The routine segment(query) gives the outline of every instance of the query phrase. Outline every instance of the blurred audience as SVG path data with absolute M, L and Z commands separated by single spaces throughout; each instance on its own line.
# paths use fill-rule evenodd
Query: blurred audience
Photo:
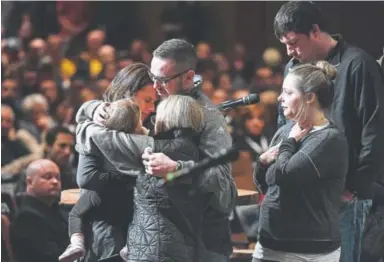
M 33 161 L 44 158 L 49 160 L 57 167 L 61 182 L 61 190 L 77 188 L 75 177 L 77 166 L 77 155 L 74 149 L 75 115 L 82 103 L 90 100 L 107 98 L 102 95 L 117 85 L 121 91 L 129 89 L 128 95 L 134 96 L 140 104 L 143 120 L 147 123 L 153 122 L 153 114 L 158 98 L 147 75 L 147 69 L 152 57 L 152 50 L 147 41 L 138 37 L 134 39 L 123 48 L 112 45 L 107 33 L 104 29 L 92 26 L 93 7 L 87 4 L 56 3 L 55 8 L 58 15 L 58 30 L 41 35 L 33 17 L 28 11 L 20 13 L 20 21 L 16 33 L 3 35 L 1 48 L 2 78 L 1 92 L 2 114 L 2 177 L 14 177 L 12 182 L 7 181 L 16 197 L 28 191 L 38 176 L 29 176 L 27 167 Z M 267 55 L 268 64 L 261 58 L 250 63 L 247 57 L 247 51 L 242 43 L 236 43 L 231 54 L 219 53 L 209 41 L 196 42 L 196 51 L 199 58 L 196 72 L 203 77 L 202 91 L 217 105 L 227 100 L 238 99 L 252 92 L 260 92 L 261 104 L 225 111 L 228 127 L 234 139 L 244 144 L 245 137 L 264 147 L 264 136 L 267 140 L 276 123 L 273 119 L 279 82 L 275 72 L 281 65 L 281 57 L 270 63 L 271 55 Z M 128 73 L 136 75 L 145 80 L 139 88 L 130 90 L 125 83 L 121 83 L 114 77 Z M 256 73 L 260 65 L 267 68 L 268 73 L 260 73 L 267 78 L 273 78 L 273 84 L 260 87 Z M 16 237 L 17 253 L 30 252 L 20 245 L 31 239 L 28 234 L 25 238 Z M 40 212 L 49 212 L 48 219 L 55 218 L 57 224 L 56 203 Z M 134 72 L 128 70 L 131 64 L 139 62 L 141 67 Z M 25 203 L 31 206 L 36 206 L 40 210 L 41 206 L 33 198 Z M 52 192 L 58 189 L 58 183 L 52 177 L 52 189 L 45 189 Z M 59 240 L 48 236 L 53 232 L 46 228 L 49 241 L 62 244 Z M 42 254 L 30 253 L 40 261 L 47 261 Z M 16 223 L 23 224 L 24 220 L 22 215 Z M 135 86 L 134 80 L 130 80 L 129 86 Z M 30 225 L 37 223 L 33 216 Z M 54 246 L 52 253 L 57 251 L 55 244 L 48 243 Z M 48 227 L 54 225 L 43 220 Z M 21 262 L 28 258 L 19 256 Z M 78 10 L 70 11 L 76 5 Z
M 75 142 L 73 133 L 67 128 L 58 126 L 51 129 L 46 133 L 43 153 L 39 158 L 45 158 L 52 161 L 54 163 L 59 167 L 61 183 L 62 190 L 76 188 L 78 187 L 76 181 L 76 169 L 72 162 L 74 158 L 74 142 Z M 16 190 L 17 193 L 22 193 L 26 191 L 27 185 L 27 170 L 20 174 L 20 178 Z
M 22 169 L 26 167 L 33 158 L 31 158 L 31 152 L 21 139 L 16 136 L 15 115 L 11 107 L 7 105 L 1 105 L 1 150 L 2 154 L 1 163 L 1 173 L 11 175 L 15 174 L 19 174 Z
M 20 120 L 20 128 L 19 132 L 22 132 L 24 137 L 29 140 L 24 140 L 30 150 L 35 153 L 41 151 L 42 144 L 44 135 L 48 128 L 54 124 L 52 117 L 49 116 L 49 107 L 47 99 L 43 95 L 39 94 L 31 94 L 24 98 L 22 105 L 22 110 L 24 114 L 24 119 Z

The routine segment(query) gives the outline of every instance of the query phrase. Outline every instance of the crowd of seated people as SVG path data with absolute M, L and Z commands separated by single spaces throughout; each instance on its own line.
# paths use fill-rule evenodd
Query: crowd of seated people
M 2 153 L 1 160 L 2 194 L 2 261 L 57 261 L 70 243 L 68 232 L 68 207 L 59 202 L 62 190 L 78 188 L 76 177 L 79 155 L 75 150 L 76 112 L 87 101 L 105 99 L 105 95 L 118 72 L 132 74 L 123 70 L 134 63 L 150 64 L 153 49 L 147 42 L 140 39 L 134 39 L 123 48 L 116 48 L 110 43 L 105 31 L 101 29 L 88 30 L 80 46 L 85 48 L 70 48 L 72 39 L 66 33 L 52 33 L 45 37 L 35 33 L 33 22 L 26 13 L 23 17 L 16 35 L 3 34 L 7 28 L 2 28 L 1 63 L 1 117 Z M 283 82 L 283 58 L 276 48 L 267 48 L 259 59 L 252 59 L 242 43 L 236 43 L 231 53 L 224 54 L 216 51 L 210 43 L 201 41 L 195 46 L 198 59 L 196 73 L 203 78 L 202 91 L 217 105 L 231 99 L 238 99 L 253 93 L 259 93 L 261 103 L 233 109 L 224 113 L 227 123 L 227 127 L 235 143 L 242 149 L 249 149 L 240 153 L 240 171 L 234 168 L 233 175 L 241 173 L 247 168 L 241 163 L 250 162 L 250 166 L 268 167 L 269 163 L 265 164 L 257 161 L 258 157 L 266 153 L 277 129 L 277 101 Z M 151 106 L 141 108 L 142 117 L 151 120 L 149 116 L 154 112 L 154 96 L 147 82 L 130 95 L 140 98 Z M 291 139 L 291 144 L 286 143 L 282 145 L 288 152 L 299 138 Z M 85 20 L 83 25 L 78 25 L 76 30 L 83 31 L 90 24 Z M 59 18 L 62 24 L 71 23 L 64 15 Z M 271 197 L 267 193 L 265 204 L 271 203 Z M 255 248 L 259 252 L 266 248 L 260 245 Z M 283 179 L 278 171 L 276 177 Z M 237 187 L 242 187 L 242 183 L 237 183 Z M 379 62 L 383 67 L 383 58 Z M 284 159 L 280 156 L 279 164 Z M 64 26 L 64 31 L 69 29 Z
M 51 196 L 62 190 L 77 188 L 76 178 L 78 155 L 74 149 L 76 124 L 75 119 L 76 112 L 85 101 L 101 99 L 111 82 L 119 71 L 127 66 L 137 62 L 150 65 L 152 49 L 144 40 L 135 39 L 124 49 L 117 50 L 109 44 L 104 31 L 99 29 L 90 30 L 84 40 L 86 46 L 84 50 L 74 51 L 68 48 L 68 39 L 61 34 L 52 34 L 45 38 L 36 37 L 27 17 L 25 17 L 16 36 L 2 36 L 1 69 L 1 96 L 2 152 L 1 161 L 2 193 L 14 199 L 14 209 L 9 202 L 2 207 L 3 224 L 7 225 L 6 219 L 16 232 L 22 230 L 25 238 L 13 238 L 13 253 L 9 248 L 9 236 L 2 239 L 3 250 L 9 250 L 8 257 L 16 257 L 21 261 L 31 261 L 29 257 L 19 257 L 25 251 L 19 248 L 26 243 L 33 243 L 37 233 L 32 231 L 41 227 L 45 229 L 38 237 L 45 238 L 47 245 L 36 250 L 32 244 L 29 248 L 37 252 L 35 261 L 53 261 L 48 258 L 63 252 L 68 243 L 66 219 L 62 220 L 61 209 L 57 206 L 59 198 Z M 198 58 L 197 73 L 203 77 L 202 91 L 216 104 L 232 99 L 237 99 L 257 91 L 261 97 L 261 103 L 233 110 L 226 113 L 228 128 L 235 142 L 242 144 L 252 145 L 255 151 L 251 154 L 259 154 L 266 150 L 265 144 L 269 142 L 276 129 L 275 111 L 277 103 L 278 89 L 282 82 L 282 58 L 276 49 L 268 49 L 258 61 L 249 61 L 243 44 L 235 44 L 232 55 L 215 52 L 213 46 L 206 42 L 200 42 L 196 47 Z M 47 194 L 49 205 L 41 210 L 35 198 L 45 199 Z M 49 175 L 34 170 L 34 166 L 41 166 Z M 14 221 L 13 216 L 18 208 L 20 216 Z M 44 183 L 49 183 L 54 189 L 45 188 Z M 233 57 L 232 61 L 226 57 Z

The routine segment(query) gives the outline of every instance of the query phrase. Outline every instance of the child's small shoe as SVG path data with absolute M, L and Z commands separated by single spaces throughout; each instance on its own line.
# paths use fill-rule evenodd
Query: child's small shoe
M 64 252 L 59 258 L 59 261 L 62 262 L 72 262 L 84 256 L 85 254 L 85 250 L 84 246 L 80 245 L 76 245 L 70 244 Z
M 128 250 L 127 246 L 124 246 L 124 248 L 120 250 L 120 256 L 124 261 L 128 261 L 128 255 L 129 257 Z

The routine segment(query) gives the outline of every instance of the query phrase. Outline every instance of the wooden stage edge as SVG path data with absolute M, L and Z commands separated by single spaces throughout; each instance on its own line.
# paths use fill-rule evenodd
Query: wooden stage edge
M 66 204 L 70 205 L 75 204 L 78 200 L 80 196 L 80 189 L 69 189 L 61 192 L 61 198 L 60 203 L 62 204 Z M 258 194 L 258 192 L 250 190 L 242 189 L 237 189 L 238 197 L 250 197 L 257 196 Z

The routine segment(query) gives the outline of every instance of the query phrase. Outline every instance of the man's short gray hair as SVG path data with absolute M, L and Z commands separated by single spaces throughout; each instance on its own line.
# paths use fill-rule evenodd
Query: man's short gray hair
M 153 52 L 153 56 L 163 59 L 170 59 L 174 61 L 176 65 L 180 70 L 184 70 L 189 69 L 196 70 L 197 61 L 198 61 L 197 55 L 194 46 L 188 42 L 184 40 L 180 39 L 171 39 L 164 42 Z
M 40 94 L 31 94 L 24 98 L 23 102 L 22 103 L 22 109 L 25 114 L 29 114 L 31 111 L 34 105 L 39 104 L 43 105 L 46 108 L 47 112 L 49 107 L 47 99 L 42 95 Z

